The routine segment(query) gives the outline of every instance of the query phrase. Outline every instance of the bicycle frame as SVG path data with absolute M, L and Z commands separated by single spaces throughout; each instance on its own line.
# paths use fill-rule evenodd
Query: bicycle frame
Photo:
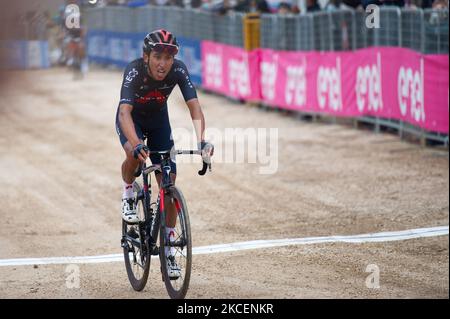
M 165 204 L 164 200 L 166 195 L 170 195 L 170 190 L 173 185 L 172 181 L 170 177 L 171 169 L 170 160 L 171 162 L 171 154 L 179 155 L 180 154 L 191 154 L 202 155 L 201 151 L 187 150 L 178 150 L 173 153 L 170 151 L 151 151 L 148 155 L 157 154 L 161 156 L 161 165 L 151 165 L 147 167 L 145 163 L 139 168 L 143 178 L 143 188 L 138 196 L 139 200 L 143 196 L 145 205 L 144 206 L 144 211 L 145 221 L 143 227 L 139 227 L 140 230 L 145 229 L 145 237 L 140 237 L 145 239 L 144 246 L 149 249 L 152 255 L 157 255 L 158 253 L 156 244 L 158 239 L 159 230 L 161 221 L 161 211 L 164 211 Z M 155 211 L 151 206 L 151 184 L 148 176 L 155 171 L 160 171 L 162 175 L 160 186 L 159 195 L 156 202 Z M 204 175 L 208 166 L 211 171 L 211 164 L 203 161 L 203 168 L 199 171 L 199 175 Z
M 188 290 L 191 271 L 192 259 L 192 244 L 188 208 L 184 197 L 180 189 L 173 184 L 171 177 L 171 155 L 186 154 L 202 155 L 204 167 L 197 173 L 204 176 L 208 167 L 211 171 L 211 165 L 208 160 L 209 156 L 200 151 L 186 150 L 175 150 L 171 151 L 149 151 L 148 155 L 157 154 L 161 160 L 161 164 L 147 166 L 144 161 L 135 172 L 135 178 L 142 174 L 142 183 L 133 182 L 133 190 L 136 194 L 137 204 L 143 210 L 139 210 L 141 219 L 138 223 L 128 223 L 122 220 L 122 236 L 121 245 L 123 249 L 127 274 L 133 288 L 137 291 L 142 291 L 146 284 L 149 274 L 151 256 L 160 255 L 162 277 L 171 298 L 184 298 Z M 151 179 L 150 174 L 157 171 L 161 173 L 161 178 L 158 177 L 159 189 L 157 200 L 152 203 Z M 174 217 L 179 221 L 174 224 L 174 230 L 167 234 L 166 222 L 172 222 Z M 175 216 L 164 207 L 168 204 L 175 205 Z M 183 265 L 178 268 L 177 263 Z M 176 280 L 174 285 L 172 280 Z

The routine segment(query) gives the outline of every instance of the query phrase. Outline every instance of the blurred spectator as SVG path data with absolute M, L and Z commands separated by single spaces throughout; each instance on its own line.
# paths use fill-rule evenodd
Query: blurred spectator
M 448 18 L 449 20 L 448 11 L 448 0 L 436 0 L 432 2 L 432 7 L 433 11 L 429 12 L 429 17 L 426 22 L 425 27 L 426 37 L 425 44 L 425 48 L 426 52 L 448 52 Z
M 233 9 L 238 12 L 253 13 L 270 13 L 270 10 L 266 0 L 238 0 L 237 4 L 235 5 Z
M 404 7 L 405 3 L 405 0 L 361 0 L 361 3 L 364 9 L 369 5 L 372 4 L 380 6 L 384 5 L 387 6 L 393 6 Z
M 293 5 L 291 8 L 291 12 L 294 14 L 300 14 L 301 11 L 298 5 Z
M 166 6 L 174 6 L 184 8 L 184 1 L 182 0 L 169 0 L 166 2 Z
M 271 12 L 268 4 L 266 0 L 253 0 L 252 2 L 256 4 L 256 6 L 257 12 L 262 13 L 269 13 Z
M 250 4 L 250 1 L 248 0 L 238 0 L 235 6 L 234 5 L 234 10 L 240 12 L 248 12 Z
M 362 3 L 361 0 L 342 0 L 342 4 L 343 3 L 349 7 L 356 9 L 360 7 L 362 7 Z
M 319 5 L 317 0 L 307 0 L 307 12 L 309 12 L 320 11 L 321 9 Z
M 405 0 L 405 8 L 411 9 L 415 9 L 414 10 L 418 8 L 416 4 L 417 1 L 413 0 Z
M 404 7 L 405 5 L 405 0 L 384 0 L 383 3 L 383 5 L 388 6 L 393 6 Z
M 168 0 L 151 0 L 151 2 L 149 3 L 156 5 L 163 6 L 167 4 Z
M 421 6 L 424 9 L 433 7 L 432 6 L 432 4 L 434 0 L 421 0 L 421 1 L 419 0 L 419 2 L 421 2 L 420 8 Z
M 354 2 L 349 4 L 344 0 L 329 0 L 329 1 L 323 10 L 328 11 L 345 10 L 349 10 L 359 8 L 357 9 L 362 9 L 361 1 L 352 1 Z
M 214 9 L 213 10 L 213 11 L 217 11 L 220 15 L 225 15 L 229 12 L 233 10 L 233 7 L 230 0 L 223 0 L 223 2 L 219 4 L 219 6 Z
M 96 4 L 95 2 L 95 7 L 99 8 L 100 7 L 104 7 L 108 5 L 108 4 L 107 0 L 98 0 Z M 90 3 L 86 4 L 92 6 L 92 4 L 88 4 Z
M 362 5 L 364 9 L 364 11 L 367 7 L 367 6 L 372 4 L 380 6 L 384 3 L 383 2 L 378 0 L 361 0 Z
M 277 13 L 281 15 L 289 14 L 293 11 L 290 9 L 292 9 L 290 4 L 286 2 L 281 2 L 278 7 L 278 9 Z
M 212 11 L 214 7 L 213 2 L 212 4 L 212 0 L 202 0 L 202 3 L 200 9 L 206 11 Z
M 432 4 L 432 9 L 439 10 L 448 9 L 448 0 L 434 0 Z
M 445 34 L 448 38 L 448 11 L 444 11 L 448 9 L 448 0 L 434 0 L 432 4 L 432 10 L 429 20 L 429 25 L 433 27 L 433 29 L 428 31 L 428 37 L 432 36 L 436 36 L 441 34 Z
M 106 4 L 109 6 L 117 6 L 125 4 L 123 3 L 119 0 L 109 0 L 105 2 L 107 3 Z
M 202 5 L 202 0 L 191 0 L 190 4 L 191 8 L 200 8 Z
M 248 10 L 247 10 L 244 12 L 251 13 L 257 13 L 259 12 L 258 8 L 258 4 L 256 0 L 249 0 Z
M 330 1 L 326 4 L 325 9 L 327 11 L 332 11 L 339 10 L 341 5 L 342 0 L 328 0 Z
M 234 10 L 240 12 L 253 12 L 266 13 L 270 13 L 269 5 L 267 4 L 266 0 L 238 0 L 237 4 L 234 6 Z

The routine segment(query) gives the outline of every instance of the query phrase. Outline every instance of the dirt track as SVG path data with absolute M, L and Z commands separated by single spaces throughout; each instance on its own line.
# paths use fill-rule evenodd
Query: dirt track
M 200 178 L 196 173 L 200 163 L 179 163 L 177 183 L 183 191 L 189 205 L 194 247 L 250 240 L 357 234 L 449 225 L 449 152 L 420 147 L 400 140 L 395 136 L 362 131 L 339 125 L 307 123 L 283 115 L 229 102 L 224 98 L 198 93 L 208 125 L 223 131 L 227 128 L 278 128 L 278 172 L 274 175 L 259 175 L 260 164 L 213 163 L 213 174 Z M 120 165 L 124 157 L 114 129 L 114 119 L 122 73 L 112 70 L 95 70 L 84 81 L 74 81 L 64 68 L 43 71 L 16 72 L 6 75 L 12 81 L 3 84 L 0 105 L 0 210 L 3 220 L 0 224 L 0 259 L 14 258 L 99 255 L 120 253 L 120 204 L 121 188 Z M 448 236 L 372 244 L 321 244 L 243 251 L 210 255 L 195 255 L 188 298 L 449 298 L 449 245 Z M 140 293 L 134 292 L 128 282 L 123 263 L 113 263 L 80 265 L 81 287 L 73 290 L 66 287 L 66 265 L 53 265 L 0 267 L 0 298 L 7 298 L 168 298 L 155 260 L 146 289 Z M 172 128 L 192 128 L 189 114 L 177 89 L 169 101 Z M 367 264 L 377 264 L 380 270 L 380 289 L 370 289 L 365 286 Z M 216 143 L 217 153 L 225 144 Z

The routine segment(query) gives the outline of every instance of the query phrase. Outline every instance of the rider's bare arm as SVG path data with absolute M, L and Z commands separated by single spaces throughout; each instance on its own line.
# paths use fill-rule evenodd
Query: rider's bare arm
M 136 133 L 133 120 L 131 114 L 133 107 L 132 105 L 124 103 L 119 106 L 119 123 L 124 134 L 128 141 L 131 145 L 131 155 L 134 149 L 137 145 L 141 143 L 139 138 Z M 142 149 L 139 158 L 140 160 L 144 160 L 147 158 L 147 154 Z
M 187 106 L 188 106 L 193 123 L 195 131 L 197 138 L 197 143 L 199 143 L 204 140 L 205 122 L 204 116 L 199 102 L 197 98 L 194 98 L 186 102 Z

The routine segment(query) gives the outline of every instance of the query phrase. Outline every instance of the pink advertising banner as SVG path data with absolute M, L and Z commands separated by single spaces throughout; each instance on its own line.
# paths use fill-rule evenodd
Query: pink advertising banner
M 449 129 L 449 64 L 448 55 L 424 55 L 408 49 L 398 48 L 375 48 L 363 49 L 353 52 L 292 52 L 261 49 L 248 52 L 242 49 L 211 42 L 202 42 L 203 86 L 214 91 L 237 98 L 262 101 L 267 104 L 300 111 L 324 113 L 336 116 L 355 117 L 371 115 L 377 117 L 401 120 L 433 132 L 448 133 Z
M 260 100 L 259 71 L 259 51 L 253 51 L 249 52 L 242 49 L 227 45 L 206 41 L 202 41 L 202 86 L 213 91 L 235 98 L 247 100 Z
M 269 104 L 297 110 L 325 113 L 337 116 L 357 117 L 366 115 L 401 120 L 434 132 L 449 133 L 449 64 L 447 55 L 424 55 L 404 48 L 371 48 L 359 50 L 355 52 L 327 53 L 284 52 L 268 50 L 260 50 L 261 92 L 261 100 Z

